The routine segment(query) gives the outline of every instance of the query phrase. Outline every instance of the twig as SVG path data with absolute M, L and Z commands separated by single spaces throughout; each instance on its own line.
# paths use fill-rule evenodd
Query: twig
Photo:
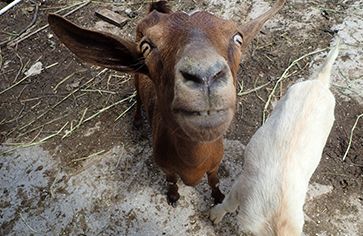
M 15 87 L 20 84 L 20 83 L 24 81 L 31 76 L 29 75 L 26 76 L 22 79 L 15 83 L 9 87 L 5 89 L 0 92 L 0 95 Z
M 42 70 L 42 71 L 46 69 L 52 68 L 53 67 L 59 64 L 59 62 L 56 62 L 52 64 L 48 66 L 47 66 L 43 69 Z
M 32 76 L 33 75 L 26 75 L 24 78 L 13 84 L 9 87 L 5 89 L 0 92 L 0 95 L 15 87 L 20 84 L 20 83 L 24 81 L 28 78 Z M 42 72 L 44 69 L 48 69 L 58 64 L 58 62 L 54 63 L 42 69 Z
M 273 62 L 275 61 L 268 56 L 269 55 L 264 54 L 264 55 L 269 61 Z
M 14 42 L 9 43 L 9 47 L 10 46 L 12 47 L 28 38 L 35 34 L 36 34 L 41 31 L 45 29 L 50 25 L 48 24 L 46 24 L 38 29 L 24 36 L 20 37 L 16 41 L 16 39 L 12 41 Z M 82 8 L 89 4 L 92 1 L 87 1 L 80 3 L 76 8 L 67 13 L 61 16 L 65 17 L 71 14 L 72 14 Z
M 0 121 L 0 125 L 2 125 L 6 123 L 6 118 L 4 118 L 4 119 Z
M 13 83 L 15 83 L 18 78 L 22 72 L 22 71 L 24 67 L 24 63 L 23 65 L 22 59 L 18 53 L 16 51 L 16 55 L 18 58 L 20 63 L 20 67 L 17 73 L 17 75 L 16 75 L 14 80 Z
M 37 19 L 38 15 L 39 7 L 38 3 L 37 3 L 34 1 L 29 1 L 35 5 L 35 9 L 32 20 L 31 21 L 27 26 L 27 27 L 23 29 L 23 30 L 18 33 L 18 35 L 20 35 L 27 31 L 30 28 L 34 25 Z
M 109 5 L 109 3 L 104 1 L 92 0 L 92 3 L 97 4 Z M 115 6 L 121 5 L 125 5 L 125 3 L 124 2 L 120 3 L 114 2 L 111 4 Z M 129 3 L 129 5 L 135 5 L 142 4 L 146 3 L 144 4 L 149 3 L 147 2 L 142 1 L 141 3 Z M 152 2 L 150 1 L 149 1 L 150 4 Z
M 277 88 L 280 82 L 285 79 L 287 74 L 290 69 L 300 61 L 305 58 L 312 55 L 325 51 L 330 48 L 325 48 L 320 50 L 314 51 L 304 55 L 293 61 L 283 73 L 279 79 L 277 81 L 268 97 L 267 102 L 266 102 L 263 110 L 262 123 L 264 123 L 266 119 L 267 111 L 269 105 L 271 101 L 275 91 Z
M 119 78 L 123 79 L 121 83 L 116 84 L 119 85 L 121 85 L 128 82 L 131 78 L 132 77 L 128 77 L 124 75 L 110 74 L 109 78 L 108 76 L 107 84 L 107 88 L 108 90 L 110 85 L 115 85 L 110 83 L 110 82 L 112 78 Z M 124 79 L 125 77 L 128 79 Z
M 65 135 L 62 136 L 62 139 L 64 139 L 64 138 L 69 136 L 73 131 L 80 127 L 83 122 L 85 115 L 88 109 L 89 108 L 85 108 L 85 109 L 78 123 L 73 129 L 72 124 L 71 122 L 71 127 L 69 131 L 66 131 Z
M 104 108 L 103 108 L 83 121 L 83 123 L 87 122 L 92 119 L 104 112 L 117 105 L 126 101 L 131 98 L 135 97 L 136 95 L 136 93 L 133 93 L 133 94 L 126 98 L 120 100 L 115 103 L 112 104 Z
M 22 130 L 31 125 L 48 113 L 50 111 L 57 107 L 59 105 L 75 93 L 79 90 L 84 86 L 89 84 L 90 83 L 98 76 L 102 74 L 108 70 L 106 69 L 104 69 L 100 72 L 94 77 L 89 80 L 88 81 L 78 88 L 74 90 L 65 97 L 60 101 L 47 110 L 37 117 L 32 121 L 26 125 L 23 126 L 18 129 L 21 130 Z
M 36 142 L 29 143 L 24 145 L 21 145 L 21 147 L 28 147 L 44 143 L 46 141 L 60 134 L 63 130 L 68 124 L 70 122 L 66 122 L 57 132 L 42 139 Z
M 35 101 L 41 99 L 41 97 L 37 97 L 35 98 L 30 98 L 22 100 L 19 101 L 22 103 Z
M 363 167 L 363 164 L 360 164 L 354 163 L 352 160 L 351 163 L 353 166 L 362 167 Z
M 13 122 L 16 121 L 17 121 L 23 117 L 25 115 L 21 116 L 21 115 L 25 109 L 25 105 L 23 105 L 20 111 L 17 116 L 12 119 L 5 122 L 4 123 L 4 124 L 8 124 Z
M 40 130 L 30 142 L 31 143 L 35 142 L 35 141 L 39 136 L 43 130 L 44 126 L 40 129 Z
M 262 101 L 264 104 L 266 102 L 258 93 L 256 90 L 255 93 L 256 97 Z M 254 86 L 255 88 L 258 81 L 258 79 L 256 79 L 254 83 Z
M 106 90 L 94 89 L 82 89 L 81 92 L 97 92 L 102 95 L 102 93 L 108 93 L 114 95 L 117 93 L 115 92 Z
M 76 159 L 71 160 L 68 164 L 74 163 L 79 161 L 86 160 L 101 154 L 105 152 L 105 150 L 100 150 L 102 151 L 99 151 L 90 155 L 89 156 Z
M 136 103 L 136 101 L 132 103 L 130 107 L 129 107 L 116 118 L 115 121 L 116 121 L 127 113 Z
M 3 60 L 1 48 L 0 49 L 0 72 L 2 70 Z
M 264 84 L 254 88 L 250 90 L 248 90 L 244 92 L 240 92 L 239 91 L 238 96 L 242 96 L 247 95 L 251 93 L 255 92 L 265 87 L 271 83 L 271 81 L 268 82 Z
M 16 0 L 12 2 L 6 6 L 4 8 L 0 9 L 0 16 L 13 7 L 22 1 L 23 0 Z
M 17 34 L 16 33 L 16 37 L 12 39 L 7 40 L 2 42 L 0 42 L 0 47 L 1 47 L 11 41 L 14 40 L 19 37 L 25 32 L 30 29 L 34 25 L 36 21 L 38 16 L 39 6 L 36 2 L 32 1 L 29 2 L 32 2 L 35 6 L 35 11 L 33 15 L 32 21 L 22 30 Z
M 55 137 L 59 135 L 62 131 L 68 124 L 70 122 L 66 122 L 57 132 L 53 134 L 43 138 L 40 140 L 36 142 L 26 143 L 22 143 L 16 144 L 15 143 L 16 147 L 5 151 L 0 153 L 1 154 L 5 154 L 11 152 L 20 148 L 25 148 L 42 144 L 50 139 Z M 4 145 L 13 145 L 15 144 L 10 144 L 4 143 Z
M 19 101 L 21 96 L 22 96 L 22 95 L 24 91 L 28 85 L 26 85 L 28 84 L 24 85 L 22 89 L 16 98 L 17 101 Z
M 239 93 L 238 94 L 242 93 L 242 92 L 244 88 L 244 81 L 243 80 L 239 81 L 238 79 L 237 84 L 238 82 Z
M 59 117 L 58 117 L 41 125 L 30 130 L 26 132 L 22 133 L 20 133 L 17 137 L 19 138 L 24 136 L 30 133 L 31 133 L 36 130 L 45 126 L 46 125 L 50 124 L 54 122 L 64 118 L 65 116 L 66 115 Z
M 343 177 L 350 178 L 348 175 L 339 173 L 327 172 L 322 172 L 319 174 L 326 175 L 340 176 Z
M 39 233 L 39 232 L 32 228 L 25 220 L 22 215 L 22 213 L 19 213 L 20 216 L 23 222 L 31 231 L 35 233 Z
M 351 130 L 350 135 L 348 146 L 344 155 L 342 159 L 343 159 L 343 161 L 345 160 L 347 156 L 350 149 L 353 137 L 353 134 L 358 122 L 361 117 L 363 117 L 363 113 L 359 115 L 358 115 L 354 124 Z
M 76 2 L 75 4 L 62 6 L 57 7 L 41 8 L 41 10 L 47 10 L 56 9 L 60 9 L 58 10 L 53 13 L 57 14 L 61 12 L 77 6 L 78 6 L 84 2 Z
M 344 13 L 344 14 L 347 12 L 341 11 L 340 11 L 333 9 L 323 8 L 319 8 L 320 11 L 323 11 L 335 13 Z
M 118 154 L 119 157 L 113 170 L 111 171 L 115 171 L 118 167 L 121 159 L 125 151 L 124 143 L 120 143 L 122 144 L 122 150 L 121 148 L 122 152 Z
M 76 74 L 74 73 L 71 74 L 67 76 L 58 83 L 53 89 L 55 92 L 59 86 L 67 80 L 69 79 L 74 75 Z
M 40 106 L 41 101 L 40 101 L 34 105 L 30 107 L 30 111 L 31 110 L 38 106 L 39 104 Z
M 57 174 L 58 175 L 56 175 L 54 180 L 49 188 L 49 190 L 51 198 L 54 198 L 55 194 L 54 193 L 54 189 L 53 191 L 55 183 L 57 182 L 57 178 L 61 171 L 60 169 Z
M 0 30 L 0 33 L 5 34 L 8 36 L 17 36 L 17 34 L 12 32 L 8 32 L 3 30 Z

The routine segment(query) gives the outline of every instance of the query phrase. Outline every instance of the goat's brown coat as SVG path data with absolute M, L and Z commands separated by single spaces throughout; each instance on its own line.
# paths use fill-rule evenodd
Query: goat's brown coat
M 278 0 L 272 8 L 261 16 L 241 27 L 231 21 L 221 19 L 207 12 L 198 12 L 191 15 L 180 12 L 172 12 L 165 1 L 150 4 L 149 14 L 138 24 L 136 32 L 136 43 L 121 39 L 111 35 L 83 29 L 56 15 L 49 15 L 49 23 L 54 32 L 69 49 L 82 59 L 88 62 L 121 71 L 128 72 L 135 72 L 135 84 L 137 91 L 137 109 L 135 115 L 135 125 L 140 125 L 142 103 L 152 125 L 153 147 L 153 154 L 156 162 L 166 174 L 169 184 L 168 197 L 169 203 L 175 203 L 179 197 L 176 184 L 178 175 L 186 185 L 195 186 L 207 172 L 208 182 L 212 189 L 212 195 L 216 202 L 221 202 L 224 197 L 218 187 L 217 171 L 223 156 L 223 143 L 222 136 L 231 122 L 235 108 L 235 96 L 236 77 L 241 55 L 262 26 L 264 22 L 274 15 L 283 5 L 284 0 Z M 142 49 L 144 42 L 147 46 L 146 50 Z

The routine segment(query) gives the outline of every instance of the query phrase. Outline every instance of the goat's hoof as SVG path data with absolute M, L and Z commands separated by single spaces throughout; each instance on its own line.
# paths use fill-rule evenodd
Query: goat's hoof
M 214 206 L 210 211 L 210 213 L 209 217 L 211 221 L 215 224 L 218 224 L 222 219 L 226 212 L 225 211 L 221 205 L 216 205 L 218 206 Z
M 218 188 L 218 191 L 214 191 L 212 192 L 212 196 L 214 200 L 214 204 L 216 205 L 222 203 L 225 197 L 225 196 Z
M 177 204 L 178 199 L 179 201 L 180 196 L 178 192 L 174 193 L 168 193 L 167 196 L 167 200 L 168 204 L 175 208 Z

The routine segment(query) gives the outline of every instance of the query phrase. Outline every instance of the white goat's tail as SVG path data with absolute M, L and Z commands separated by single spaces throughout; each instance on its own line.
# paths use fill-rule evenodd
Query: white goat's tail
M 321 81 L 324 85 L 329 88 L 331 83 L 331 73 L 332 67 L 338 55 L 339 51 L 340 44 L 340 40 L 341 39 L 337 38 L 336 43 L 336 45 L 332 48 L 327 57 L 325 62 L 321 68 L 319 73 L 318 74 L 317 79 Z

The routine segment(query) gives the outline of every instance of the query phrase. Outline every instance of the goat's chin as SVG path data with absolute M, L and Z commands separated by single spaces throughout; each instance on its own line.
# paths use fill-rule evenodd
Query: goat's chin
M 176 114 L 177 121 L 179 125 L 184 132 L 192 141 L 201 142 L 211 142 L 223 136 L 227 130 L 233 118 L 233 109 L 224 109 L 220 110 L 211 112 L 191 112 L 181 111 Z

